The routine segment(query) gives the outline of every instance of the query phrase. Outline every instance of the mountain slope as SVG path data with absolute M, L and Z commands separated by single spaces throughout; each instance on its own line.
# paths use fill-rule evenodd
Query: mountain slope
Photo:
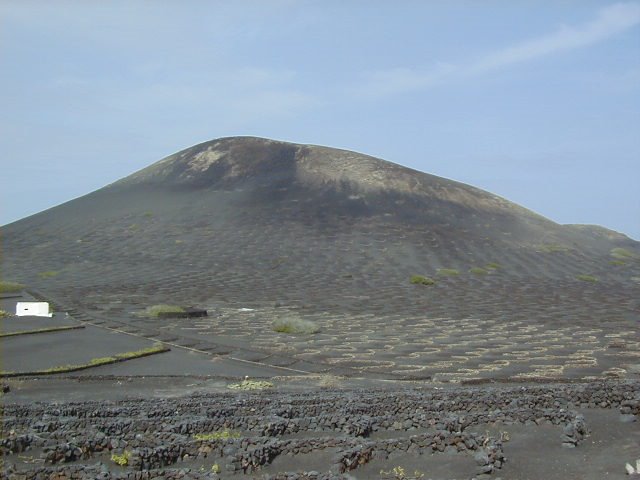
M 154 291 L 154 285 L 180 280 L 182 303 L 197 303 L 220 296 L 233 301 L 276 300 L 286 292 L 303 304 L 307 295 L 323 291 L 327 297 L 352 291 L 357 298 L 362 286 L 402 290 L 411 274 L 435 275 L 440 267 L 464 272 L 491 263 L 502 264 L 501 277 L 571 279 L 581 274 L 593 274 L 616 281 L 628 282 L 634 263 L 626 269 L 610 269 L 610 251 L 616 247 L 638 252 L 638 243 L 623 236 L 595 234 L 593 229 L 559 225 L 528 210 L 482 190 L 354 152 L 247 137 L 218 139 L 188 148 L 93 193 L 4 227 L 4 275 L 55 291 L 74 301 L 85 302 L 87 286 L 104 302 L 110 295 L 123 296 L 124 291 Z M 40 273 L 56 271 L 55 283 Z
M 637 241 L 596 226 L 561 226 L 526 209 L 482 190 L 353 152 L 239 136 L 212 141 L 181 151 L 98 191 L 3 227 L 3 278 L 22 282 L 82 320 L 208 353 L 308 371 L 396 378 L 436 378 L 441 379 L 611 376 L 640 369 L 633 361 L 640 355 L 640 249 Z M 210 310 L 208 319 L 146 319 L 138 316 L 145 307 L 156 304 L 196 305 Z M 273 331 L 272 322 L 285 317 L 316 322 L 322 332 L 312 336 L 291 336 Z M 416 274 L 434 278 L 435 285 L 414 285 L 410 280 Z

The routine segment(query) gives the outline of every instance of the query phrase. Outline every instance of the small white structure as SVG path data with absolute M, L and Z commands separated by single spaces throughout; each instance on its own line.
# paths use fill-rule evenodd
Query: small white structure
M 16 307 L 16 316 L 33 316 L 48 317 L 52 317 L 53 314 L 49 311 L 49 302 L 17 302 Z

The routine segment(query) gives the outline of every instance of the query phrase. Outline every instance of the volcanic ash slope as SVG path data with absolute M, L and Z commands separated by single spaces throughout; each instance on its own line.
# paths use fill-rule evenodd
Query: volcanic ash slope
M 451 314 L 477 300 L 485 310 L 493 307 L 484 293 L 491 292 L 510 304 L 512 292 L 522 292 L 523 298 L 532 289 L 580 288 L 578 277 L 592 277 L 625 299 L 637 285 L 639 243 L 619 234 L 592 227 L 559 225 L 507 200 L 471 186 L 423 173 L 366 155 L 337 149 L 247 137 L 218 139 L 188 148 L 95 192 L 3 227 L 3 277 L 19 280 L 69 304 L 87 309 L 116 308 L 118 304 L 145 305 L 169 301 L 190 304 L 225 302 L 235 305 L 284 303 L 324 311 L 425 311 L 425 306 Z M 414 273 L 437 279 L 436 288 L 418 290 L 409 281 Z M 458 285 L 445 292 L 443 285 Z M 626 258 L 612 256 L 613 250 Z

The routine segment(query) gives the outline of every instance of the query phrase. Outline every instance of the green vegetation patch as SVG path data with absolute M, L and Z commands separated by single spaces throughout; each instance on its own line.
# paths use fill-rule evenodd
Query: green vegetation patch
M 280 333 L 297 334 L 312 334 L 320 332 L 320 327 L 314 322 L 294 317 L 285 317 L 277 319 L 273 322 L 273 330 Z
M 575 277 L 579 280 L 587 282 L 591 282 L 594 283 L 598 281 L 598 280 L 595 276 L 584 274 L 582 274 Z
M 53 271 L 44 271 L 39 273 L 38 276 L 43 279 L 45 279 L 53 277 L 58 275 L 59 273 L 59 271 L 55 271 L 51 270 Z
M 469 272 L 478 275 L 486 275 L 490 272 L 487 269 L 479 267 L 474 267 L 470 269 Z
M 489 262 L 491 263 L 487 263 L 484 268 L 486 269 L 493 270 L 497 270 L 501 268 L 502 268 L 500 264 L 495 262 Z
M 65 331 L 69 330 L 82 329 L 86 328 L 82 325 L 78 325 L 76 326 L 67 326 L 44 328 L 40 329 L 28 330 L 24 330 L 13 332 L 4 333 L 0 333 L 0 338 L 24 335 L 45 333 Z M 1 311 L 0 309 L 0 319 L 2 316 Z
M 623 248 L 615 248 L 610 251 L 610 255 L 615 258 L 624 260 L 625 259 L 636 259 L 640 258 L 640 256 Z
M 625 266 L 627 263 L 621 260 L 612 260 L 608 263 L 615 266 Z
M 25 286 L 25 285 L 16 282 L 6 281 L 0 281 L 0 293 L 18 293 L 24 290 Z
M 204 441 L 219 440 L 223 440 L 237 438 L 241 436 L 239 432 L 233 430 L 226 429 L 216 432 L 195 434 L 194 437 L 197 440 Z
M 227 388 L 234 390 L 242 390 L 246 391 L 255 390 L 261 390 L 273 388 L 273 383 L 266 381 L 251 380 L 246 378 L 242 382 L 228 385 Z
M 459 275 L 459 271 L 455 269 L 443 268 L 437 270 L 437 274 L 441 276 L 455 276 Z
M 163 304 L 160 304 L 147 307 L 142 314 L 142 316 L 157 318 L 162 314 L 183 313 L 184 309 L 180 306 Z
M 43 375 L 72 372 L 86 369 L 98 366 L 115 363 L 136 358 L 139 358 L 162 352 L 170 351 L 171 350 L 163 345 L 154 345 L 154 346 L 139 350 L 117 354 L 113 356 L 95 358 L 84 364 L 66 365 L 58 366 L 43 370 L 24 372 L 12 372 L 0 371 L 0 377 L 9 377 L 26 376 Z
M 4 310 L 0 310 L 0 318 L 7 318 L 12 317 L 12 314 Z M 0 334 L 0 337 L 5 335 Z
M 433 285 L 437 282 L 431 278 L 420 275 L 414 275 L 410 277 L 410 282 L 411 284 L 422 285 Z
M 111 455 L 111 460 L 115 463 L 120 466 L 126 466 L 128 465 L 131 458 L 131 452 L 127 451 L 125 451 L 121 454 L 115 454 L 115 453 Z

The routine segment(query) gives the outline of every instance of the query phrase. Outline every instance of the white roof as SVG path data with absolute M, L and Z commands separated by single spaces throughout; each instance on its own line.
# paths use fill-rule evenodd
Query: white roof
M 16 316 L 40 316 L 51 317 L 52 313 L 49 312 L 49 302 L 17 302 L 16 307 Z

